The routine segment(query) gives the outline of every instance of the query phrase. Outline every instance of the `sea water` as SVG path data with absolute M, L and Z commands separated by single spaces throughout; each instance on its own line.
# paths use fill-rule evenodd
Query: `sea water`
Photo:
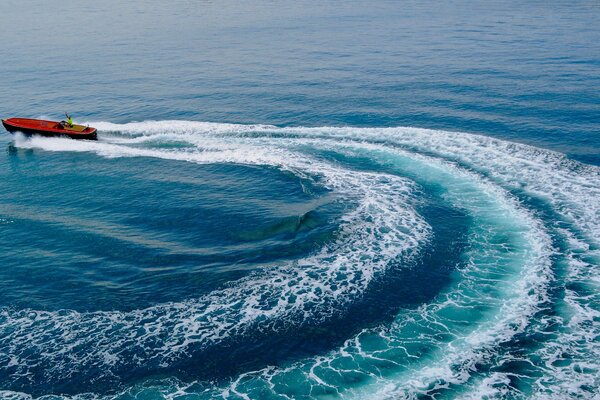
M 71 1 L 55 2 L 6 0 L 0 4 L 0 112 L 3 116 L 57 119 L 67 110 L 77 122 L 98 128 L 98 142 L 2 134 L 0 168 L 0 394 L 4 398 L 154 399 L 427 398 L 594 398 L 600 389 L 600 91 L 600 7 L 597 3 L 499 2 L 303 2 Z

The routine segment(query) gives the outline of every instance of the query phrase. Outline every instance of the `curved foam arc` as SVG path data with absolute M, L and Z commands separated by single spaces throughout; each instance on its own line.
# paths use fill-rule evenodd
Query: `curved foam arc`
M 1 356 L 2 364 L 14 374 L 41 373 L 48 379 L 65 379 L 75 372 L 103 370 L 106 374 L 115 373 L 115 368 L 136 368 L 156 364 L 164 368 L 190 350 L 191 346 L 209 346 L 236 335 L 243 335 L 250 327 L 258 325 L 263 330 L 272 329 L 281 322 L 291 325 L 328 318 L 343 304 L 361 295 L 374 277 L 384 271 L 393 259 L 412 257 L 429 235 L 430 228 L 411 206 L 413 185 L 407 180 L 390 175 L 351 171 L 274 148 L 233 148 L 229 142 L 219 150 L 181 153 L 171 151 L 138 149 L 102 142 L 77 142 L 51 138 L 34 138 L 18 145 L 24 147 L 35 147 L 53 151 L 91 151 L 108 157 L 129 156 L 146 156 L 203 163 L 228 162 L 271 165 L 320 177 L 323 184 L 338 193 L 344 201 L 357 203 L 352 211 L 343 216 L 337 239 L 315 254 L 301 260 L 241 279 L 231 286 L 200 298 L 180 303 L 169 303 L 127 313 L 115 312 L 78 313 L 73 311 L 45 312 L 30 310 L 1 310 L 3 346 L 8 351 Z M 64 330 L 64 335 L 47 335 L 58 330 Z M 53 365 L 51 370 L 43 369 L 43 365 Z
M 595 339 L 600 333 L 600 326 L 597 322 L 600 315 L 600 296 L 598 290 L 600 278 L 594 266 L 600 265 L 600 255 L 595 242 L 598 220 L 592 216 L 598 212 L 598 198 L 595 194 L 600 186 L 595 178 L 598 174 L 598 168 L 580 165 L 554 153 L 545 156 L 542 150 L 520 145 L 508 145 L 503 142 L 503 148 L 511 148 L 512 152 L 509 156 L 518 159 L 519 179 L 529 183 L 523 189 L 530 191 L 529 185 L 535 187 L 531 194 L 540 195 L 554 206 L 569 221 L 575 224 L 577 235 L 584 238 L 578 239 L 575 234 L 566 229 L 560 228 L 557 233 L 563 236 L 568 243 L 566 267 L 567 275 L 563 277 L 569 285 L 578 289 L 567 289 L 563 299 L 559 299 L 559 304 L 566 310 L 566 314 L 555 318 L 553 322 L 558 325 L 567 327 L 554 340 L 550 340 L 536 355 L 542 359 L 554 360 L 546 363 L 545 367 L 539 367 L 543 377 L 534 381 L 532 395 L 544 397 L 548 396 L 548 388 L 553 387 L 552 394 L 556 398 L 567 396 L 587 396 L 592 388 L 600 386 L 600 365 L 596 360 L 600 359 L 600 349 L 595 344 Z M 488 172 L 492 179 L 512 188 L 516 187 L 514 182 L 504 182 L 503 177 L 507 172 L 487 171 L 487 165 L 481 166 L 482 161 L 474 165 L 472 155 L 468 165 Z M 590 219 L 582 223 L 578 214 L 570 211 L 573 203 L 576 210 L 587 210 Z M 526 156 L 531 152 L 535 154 L 542 153 L 535 160 L 548 158 L 553 161 L 547 165 L 538 161 L 529 161 Z M 554 186 L 560 186 L 569 181 L 568 190 L 551 189 Z M 499 393 L 508 389 L 496 383 L 495 388 Z M 538 329 L 543 332 L 552 322 L 548 321 Z M 506 374 L 497 373 L 496 377 L 502 381 L 506 380 Z M 363 147 L 376 148 L 380 146 L 362 142 Z M 510 361 L 512 356 L 506 356 L 502 363 Z M 553 371 L 550 377 L 544 373 L 549 370 Z M 460 154 L 453 154 L 453 159 L 460 158 Z M 525 155 L 517 153 L 522 149 L 526 151 Z M 484 378 L 482 385 L 491 382 Z M 496 150 L 491 154 L 503 154 Z M 542 188 L 543 183 L 551 188 Z M 570 359 L 564 359 L 568 353 Z M 479 138 L 484 141 L 491 139 Z
M 456 291 L 448 293 L 445 302 L 436 302 L 435 313 L 443 312 L 444 307 L 450 308 L 453 316 L 457 315 L 468 320 L 470 315 L 480 313 L 473 312 L 472 308 L 495 306 L 496 312 L 489 313 L 473 332 L 460 332 L 459 336 L 439 349 L 433 363 L 436 367 L 426 366 L 399 376 L 391 386 L 391 396 L 435 389 L 435 381 L 440 382 L 441 387 L 448 384 L 465 384 L 476 371 L 475 365 L 485 362 L 490 355 L 496 352 L 495 347 L 524 331 L 530 319 L 547 297 L 547 288 L 552 276 L 550 256 L 553 252 L 550 239 L 539 222 L 506 194 L 484 182 L 484 191 L 499 203 L 486 211 L 486 206 L 480 202 L 474 204 L 475 208 L 468 208 L 471 214 L 478 217 L 478 230 L 487 225 L 492 232 L 485 232 L 476 240 L 478 249 L 485 249 L 486 245 L 502 249 L 503 245 L 510 247 L 509 258 L 490 254 L 480 255 L 476 250 L 471 250 L 469 267 L 461 271 L 460 288 Z M 513 235 L 516 241 L 500 242 L 497 234 L 492 231 L 499 229 Z M 476 299 L 469 298 L 473 292 L 478 294 Z M 452 176 L 460 176 L 461 172 L 455 171 Z
M 553 387 L 552 393 L 555 398 L 589 395 L 591 388 L 597 387 L 599 383 L 598 371 L 600 367 L 596 361 L 600 358 L 595 356 L 599 350 L 595 344 L 595 339 L 600 333 L 600 327 L 594 321 L 598 321 L 600 301 L 597 289 L 598 278 L 592 266 L 598 265 L 598 251 L 590 251 L 588 244 L 577 241 L 570 232 L 563 230 L 562 234 L 568 238 L 571 247 L 577 253 L 586 254 L 587 261 L 581 260 L 581 255 L 574 255 L 572 251 L 568 251 L 568 281 L 589 287 L 583 294 L 581 288 L 577 294 L 572 290 L 567 290 L 564 300 L 572 315 L 556 317 L 554 323 L 569 327 L 539 351 L 537 357 L 550 360 L 545 367 L 538 367 L 543 378 L 537 379 L 531 378 L 532 391 L 530 395 L 548 397 L 548 387 Z M 484 377 L 473 391 L 476 398 L 482 389 L 499 394 L 507 391 L 511 388 L 503 384 L 511 374 L 493 373 L 494 379 Z M 361 147 L 382 152 L 393 150 L 368 143 L 360 143 Z M 513 356 L 507 355 L 501 357 L 499 361 L 500 365 L 515 360 L 523 360 L 523 356 Z M 319 139 L 322 148 L 327 143 L 340 146 L 336 141 Z M 551 272 L 547 266 L 541 270 L 537 269 L 540 274 L 550 276 Z M 528 217 L 533 222 L 541 229 L 541 223 Z M 553 370 L 551 377 L 543 373 L 548 370 Z M 464 382 L 464 380 L 448 379 L 449 382 Z M 537 331 L 544 332 L 544 327 L 535 327 Z M 565 360 L 566 354 L 572 357 L 571 361 Z M 452 377 L 451 369 L 447 369 L 448 376 Z M 540 303 L 545 302 L 545 296 L 540 298 Z M 532 313 L 537 308 L 528 307 Z M 422 158 L 414 153 L 411 157 Z M 526 378 L 523 375 L 518 377 L 522 380 Z M 424 372 L 428 370 L 424 368 L 419 371 Z M 550 248 L 549 242 L 545 248 Z M 529 277 L 535 279 L 535 274 Z M 471 374 L 464 374 L 465 378 Z M 430 160 L 430 164 L 436 161 Z
M 333 389 L 347 377 L 362 376 L 368 386 L 349 389 L 359 398 L 409 397 L 413 393 L 426 393 L 436 381 L 460 383 L 470 379 L 469 369 L 497 344 L 521 331 L 543 297 L 551 274 L 548 257 L 551 251 L 548 237 L 534 220 L 501 190 L 449 165 L 442 167 L 453 172 L 438 174 L 436 181 L 448 189 L 447 200 L 461 205 L 478 220 L 476 226 L 484 230 L 471 253 L 472 260 L 470 267 L 460 272 L 461 277 L 452 288 L 433 303 L 418 310 L 416 314 L 401 314 L 393 326 L 384 328 L 380 331 L 366 331 L 349 341 L 339 351 L 295 367 L 317 387 Z M 502 258 L 499 244 L 494 238 L 497 229 L 523 239 L 521 246 Z M 436 175 L 436 160 L 429 160 L 425 163 L 412 166 Z M 426 355 L 417 356 L 417 347 L 428 346 L 434 351 Z M 459 317 L 471 322 L 466 329 L 452 319 Z M 247 382 L 237 380 L 232 387 L 239 392 L 238 385 L 248 386 Z M 469 294 L 475 291 L 486 299 L 470 299 Z M 413 332 L 420 332 L 419 343 L 414 343 Z M 515 288 L 509 284 L 515 277 L 520 277 Z M 482 319 L 477 329 L 472 330 L 473 323 Z M 269 370 L 267 380 L 273 380 L 273 372 Z M 515 327 L 509 326 L 516 320 L 521 323 Z M 411 155 L 411 159 L 425 159 L 420 156 Z M 482 302 L 491 310 L 484 311 Z M 515 222 L 511 222 L 511 217 L 519 217 Z M 378 151 L 389 151 L 379 146 Z M 435 339 L 441 336 L 451 340 Z M 298 373 L 288 370 L 280 373 Z M 511 272 L 502 271 L 510 266 Z M 374 146 L 367 146 L 371 152 Z M 484 289 L 481 284 L 487 281 Z

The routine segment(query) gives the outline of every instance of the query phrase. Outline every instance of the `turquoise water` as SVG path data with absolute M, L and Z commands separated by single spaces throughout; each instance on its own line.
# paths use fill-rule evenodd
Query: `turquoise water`
M 600 9 L 595 2 L 571 4 L 501 2 L 493 5 L 459 2 L 431 5 L 416 2 L 276 3 L 147 2 L 125 6 L 116 1 L 78 2 L 4 1 L 0 7 L 0 34 L 6 56 L 0 67 L 1 115 L 57 119 L 68 110 L 78 122 L 98 127 L 98 142 L 1 134 L 0 176 L 0 396 L 7 398 L 149 399 L 430 398 L 594 398 L 600 389 L 600 275 L 600 112 Z

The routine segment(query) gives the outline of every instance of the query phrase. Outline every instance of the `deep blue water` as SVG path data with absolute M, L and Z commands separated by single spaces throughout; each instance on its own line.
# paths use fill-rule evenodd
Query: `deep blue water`
M 119 399 L 290 398 L 593 398 L 600 391 L 600 90 L 600 7 L 597 2 L 499 2 L 495 4 L 453 1 L 440 4 L 416 2 L 163 2 L 73 1 L 55 2 L 6 0 L 0 4 L 0 116 L 60 119 L 66 110 L 79 122 L 98 127 L 98 142 L 0 134 L 0 352 L 0 396 L 10 398 L 115 398 Z

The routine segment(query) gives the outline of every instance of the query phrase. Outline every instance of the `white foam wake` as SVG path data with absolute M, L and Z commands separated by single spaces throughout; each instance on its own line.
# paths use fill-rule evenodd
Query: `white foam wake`
M 410 203 L 410 183 L 394 175 L 351 171 L 302 153 L 305 148 L 363 155 L 446 188 L 448 201 L 475 217 L 477 230 L 471 236 L 472 249 L 466 254 L 470 266 L 460 271 L 453 285 L 435 301 L 412 313 L 401 314 L 392 326 L 366 331 L 350 340 L 338 351 L 279 369 L 270 368 L 244 374 L 224 388 L 216 388 L 207 395 L 252 396 L 267 387 L 268 393 L 286 394 L 279 383 L 303 379 L 310 383 L 297 390 L 310 396 L 346 394 L 413 397 L 450 389 L 467 397 L 485 393 L 490 396 L 519 393 L 510 383 L 514 376 L 500 371 L 481 376 L 477 368 L 490 368 L 522 358 L 544 377 L 540 379 L 522 376 L 531 395 L 543 397 L 586 396 L 591 388 L 600 388 L 597 338 L 600 334 L 598 254 L 600 231 L 600 169 L 572 161 L 560 154 L 528 146 L 468 134 L 410 128 L 361 129 L 353 128 L 284 128 L 178 121 L 152 121 L 128 124 L 92 123 L 107 133 L 98 144 L 38 138 L 17 145 L 55 151 L 89 151 L 107 157 L 145 156 L 195 162 L 228 162 L 273 165 L 303 174 L 323 176 L 325 184 L 348 200 L 357 200 L 358 207 L 344 218 L 340 240 L 297 265 L 276 270 L 282 282 L 292 282 L 292 291 L 255 276 L 241 282 L 222 299 L 238 296 L 260 299 L 261 293 L 273 291 L 281 301 L 264 309 L 258 299 L 241 307 L 249 312 L 232 314 L 231 322 L 240 317 L 247 322 L 279 317 L 285 320 L 302 313 L 303 306 L 289 306 L 290 300 L 284 293 L 309 293 L 301 302 L 309 308 L 358 295 L 377 272 L 385 269 L 390 257 L 418 247 L 418 240 L 428 235 L 427 227 L 406 204 Z M 557 323 L 565 325 L 541 342 L 539 351 L 517 356 L 499 348 L 529 330 L 544 330 Z M 206 331 L 183 323 L 176 337 L 185 339 L 166 344 L 180 350 L 197 340 L 205 341 L 215 332 L 230 333 L 217 322 Z M 178 310 L 164 312 L 165 321 L 182 316 L 184 321 L 194 320 L 210 303 L 176 305 Z M 542 201 L 552 219 L 547 221 L 514 197 L 523 193 Z M 551 262 L 554 254 L 549 233 L 566 241 L 565 264 Z M 553 283 L 555 268 L 564 268 L 558 278 L 566 288 L 549 306 L 548 287 Z M 348 265 L 354 266 L 347 276 L 344 290 L 332 290 L 337 277 L 329 272 L 343 272 Z M 558 317 L 538 322 L 533 315 L 551 306 Z M 181 149 L 161 148 L 161 144 L 177 141 L 188 145 Z M 343 393 L 338 384 L 350 380 L 360 382 Z M 318 270 L 318 279 L 303 275 L 301 270 Z M 380 236 L 372 228 L 391 229 L 392 234 Z M 536 362 L 540 356 L 550 359 L 545 367 Z M 366 259 L 357 249 L 368 248 Z M 319 296 L 309 289 L 318 286 Z M 401 233 L 410 226 L 410 233 Z

